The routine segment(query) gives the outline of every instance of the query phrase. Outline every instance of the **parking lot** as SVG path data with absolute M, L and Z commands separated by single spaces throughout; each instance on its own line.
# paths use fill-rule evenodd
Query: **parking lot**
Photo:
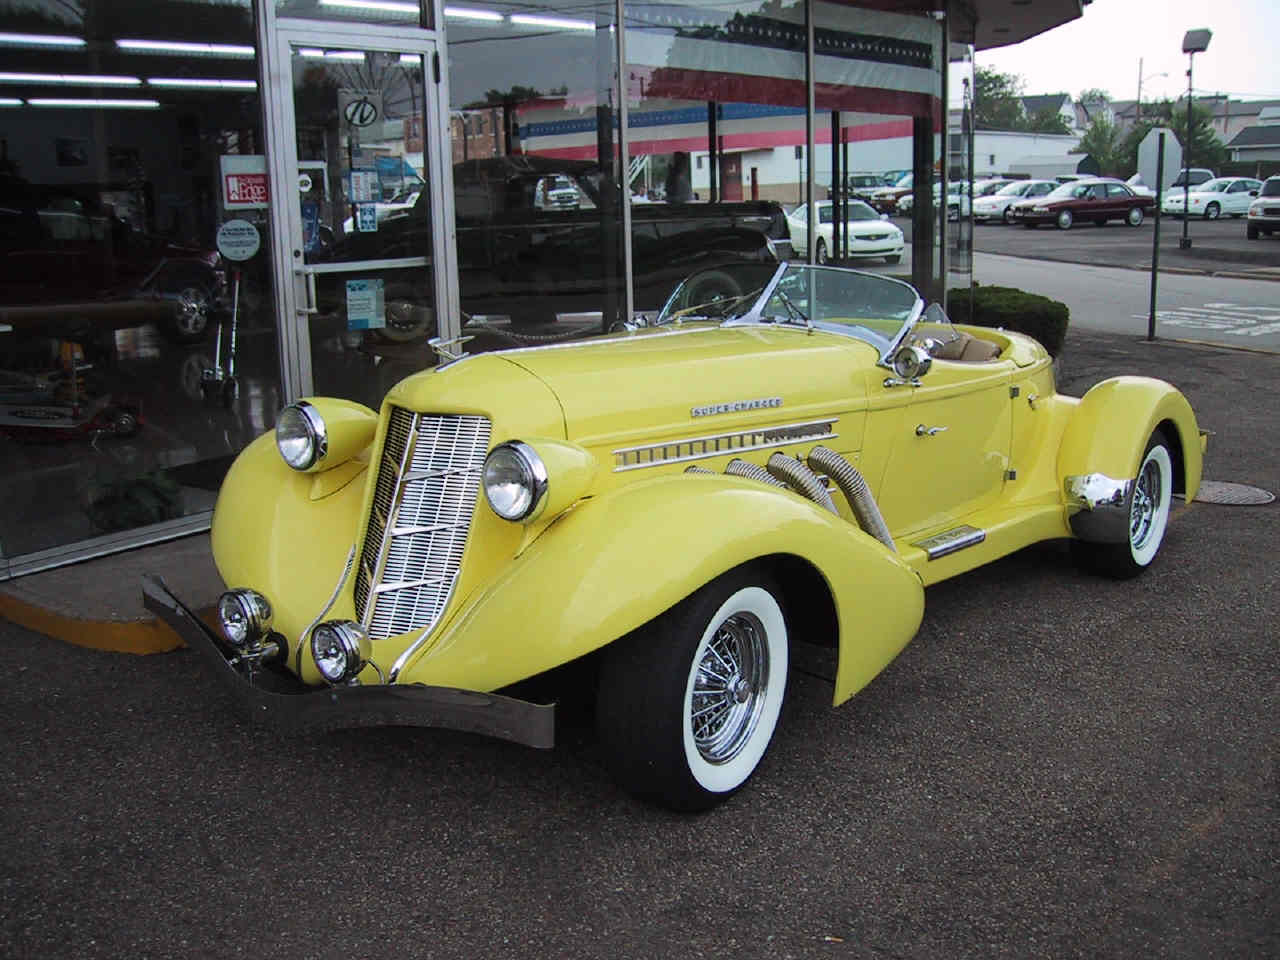
M 1090 223 L 1077 224 L 1065 232 L 1049 225 L 1033 229 L 996 222 L 973 225 L 974 250 L 980 252 L 1101 266 L 1148 268 L 1152 262 L 1155 221 L 1150 217 L 1136 228 L 1113 222 L 1101 227 Z M 1185 251 L 1179 247 L 1184 222 L 1179 218 L 1161 217 L 1160 232 L 1160 268 L 1215 273 L 1237 269 L 1280 268 L 1280 234 L 1248 241 L 1245 231 L 1245 220 L 1228 218 L 1211 221 L 1192 218 L 1186 227 L 1192 246 Z M 892 218 L 903 229 L 910 244 L 911 225 L 909 217 Z M 948 224 L 948 231 L 957 230 L 956 223 Z
M 547 753 L 449 732 L 384 729 L 278 742 L 234 722 L 189 652 L 138 658 L 71 647 L 0 622 L 12 679 L 0 721 L 9 756 L 0 777 L 2 823 L 0 955 L 14 957 L 724 957 L 1263 957 L 1280 953 L 1276 749 L 1280 709 L 1275 590 L 1280 508 L 1195 504 L 1176 513 L 1158 564 L 1137 582 L 1107 582 L 1077 572 L 1060 542 L 1038 546 L 927 591 L 925 624 L 906 652 L 850 704 L 831 710 L 831 655 L 800 645 L 780 733 L 751 787 L 706 816 L 680 817 L 639 804 L 608 780 L 581 692 L 566 688 L 559 746 Z M 1280 385 L 1273 356 L 1072 331 L 1062 361 L 1062 389 L 1077 394 L 1102 377 L 1127 372 L 1165 376 L 1186 391 L 1212 438 L 1205 475 L 1280 491 Z

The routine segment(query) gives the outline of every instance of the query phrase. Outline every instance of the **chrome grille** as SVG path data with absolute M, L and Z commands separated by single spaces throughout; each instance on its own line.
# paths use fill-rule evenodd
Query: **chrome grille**
M 444 610 L 458 575 L 479 490 L 481 475 L 492 428 L 486 417 L 422 414 L 392 407 L 355 587 L 356 610 L 371 637 L 383 638 L 432 626 Z

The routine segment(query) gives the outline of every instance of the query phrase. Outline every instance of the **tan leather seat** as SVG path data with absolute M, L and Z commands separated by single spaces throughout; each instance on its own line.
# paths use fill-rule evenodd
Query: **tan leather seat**
M 963 362 L 985 362 L 997 359 L 1001 351 L 999 346 L 989 341 L 973 336 L 966 332 L 957 330 L 953 339 L 940 342 L 929 351 L 935 359 Z

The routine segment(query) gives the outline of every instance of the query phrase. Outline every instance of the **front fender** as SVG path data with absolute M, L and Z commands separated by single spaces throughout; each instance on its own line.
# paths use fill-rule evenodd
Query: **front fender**
M 1176 450 L 1171 451 L 1181 466 L 1181 475 L 1175 478 L 1179 489 L 1190 503 L 1199 487 L 1203 462 L 1203 445 L 1195 415 L 1185 396 L 1170 384 L 1154 378 L 1126 376 L 1105 380 L 1091 388 L 1079 402 L 1066 428 L 1058 455 L 1059 484 L 1065 484 L 1069 478 L 1099 473 L 1118 482 L 1135 478 L 1149 436 L 1163 423 Z
M 869 681 L 905 646 L 920 625 L 924 595 L 919 577 L 894 554 L 852 524 L 791 493 L 732 476 L 676 475 L 635 483 L 578 505 L 557 521 L 489 585 L 468 596 L 460 612 L 401 674 L 401 680 L 490 691 L 585 655 L 638 628 L 720 574 L 755 558 L 781 554 L 798 556 L 812 565 L 827 584 L 837 613 L 840 658 L 834 702 L 841 703 Z
M 268 432 L 251 442 L 236 458 L 220 489 L 211 527 L 211 543 L 215 566 L 228 587 L 251 587 L 264 593 L 273 604 L 275 628 L 294 639 L 328 601 L 343 572 L 345 562 L 358 537 L 367 463 L 359 458 L 321 474 L 305 474 L 289 468 L 278 453 L 273 432 Z

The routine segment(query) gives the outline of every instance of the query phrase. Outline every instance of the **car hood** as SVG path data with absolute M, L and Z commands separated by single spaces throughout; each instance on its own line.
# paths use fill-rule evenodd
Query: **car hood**
M 746 424 L 802 422 L 866 407 L 861 370 L 871 370 L 878 358 L 875 348 L 851 338 L 790 327 L 720 327 L 707 324 L 687 324 L 682 327 L 666 327 L 560 347 L 510 351 L 501 356 L 545 384 L 557 398 L 563 411 L 566 437 L 587 447 L 624 447 L 656 438 L 698 437 L 732 432 Z

